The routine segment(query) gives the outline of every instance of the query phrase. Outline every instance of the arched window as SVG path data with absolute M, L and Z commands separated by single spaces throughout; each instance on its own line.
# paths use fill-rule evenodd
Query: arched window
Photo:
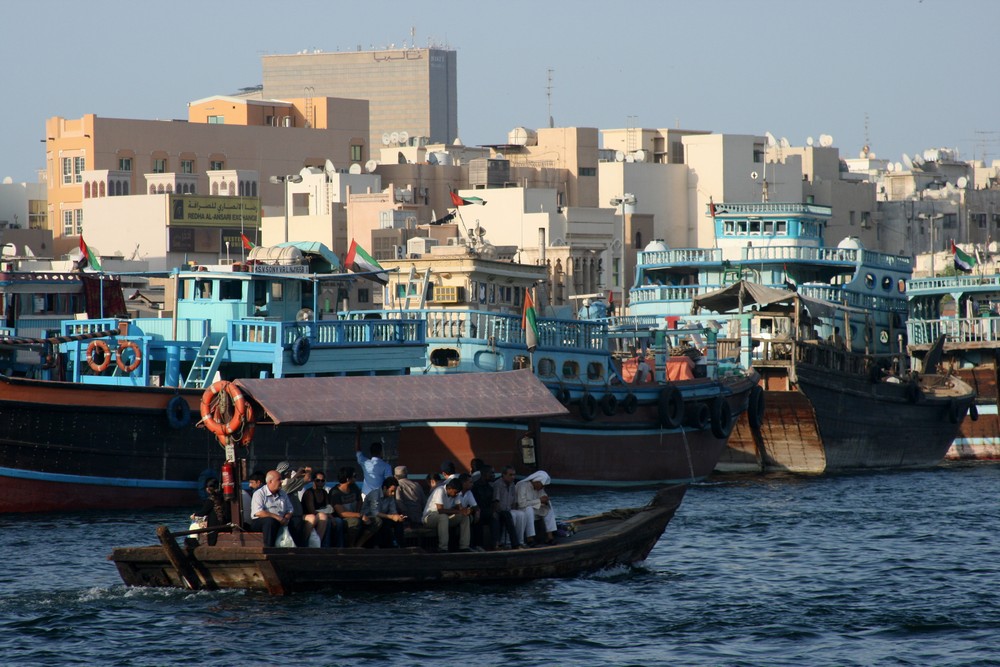
M 156 194 L 156 186 L 151 184 L 149 187 L 149 194 Z
M 91 186 L 90 182 L 85 182 L 84 185 L 84 190 L 83 195 L 85 199 L 91 198 L 90 197 Z
M 231 182 L 229 184 L 229 189 L 228 193 L 230 197 L 235 195 L 235 183 Z
M 121 195 L 128 196 L 129 194 L 129 181 L 123 181 L 116 184 L 116 192 Z
M 173 193 L 173 185 L 168 183 L 165 189 L 166 193 L 171 194 Z
M 106 196 L 106 187 L 105 182 L 101 181 L 98 187 L 99 191 L 99 194 L 95 193 L 95 196 L 104 197 Z
M 257 181 L 251 182 L 251 192 L 250 196 L 255 197 L 257 196 L 257 182 L 255 182 Z
M 217 182 L 213 182 L 211 188 L 211 194 L 214 195 L 218 195 L 219 191 L 219 186 Z

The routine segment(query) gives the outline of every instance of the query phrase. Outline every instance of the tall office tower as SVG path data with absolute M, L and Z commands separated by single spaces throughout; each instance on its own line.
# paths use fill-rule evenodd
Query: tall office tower
M 370 145 L 374 154 L 384 145 L 414 145 L 424 136 L 430 143 L 451 142 L 458 136 L 456 52 L 445 48 L 393 48 L 364 51 L 340 52 L 306 52 L 294 54 L 263 56 L 263 97 L 271 99 L 306 98 L 306 107 L 311 96 L 365 99 L 370 101 Z

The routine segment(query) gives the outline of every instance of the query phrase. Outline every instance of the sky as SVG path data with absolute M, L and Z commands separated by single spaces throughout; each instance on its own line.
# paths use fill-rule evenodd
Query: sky
M 1000 91 L 995 70 L 1000 3 L 995 0 L 575 0 L 297 1 L 223 0 L 158 3 L 135 1 L 3 0 L 0 21 L 6 28 L 0 43 L 0 179 L 34 182 L 44 165 L 44 124 L 49 117 L 79 118 L 85 114 L 134 119 L 185 119 L 187 102 L 262 83 L 261 56 L 317 49 L 333 51 L 394 45 L 445 45 L 457 51 L 459 136 L 466 145 L 503 143 L 513 127 L 546 127 L 550 108 L 555 125 L 605 128 L 664 127 L 786 137 L 794 147 L 828 133 L 843 157 L 856 157 L 867 141 L 878 157 L 898 161 L 931 148 L 957 148 L 961 159 L 1000 159 Z

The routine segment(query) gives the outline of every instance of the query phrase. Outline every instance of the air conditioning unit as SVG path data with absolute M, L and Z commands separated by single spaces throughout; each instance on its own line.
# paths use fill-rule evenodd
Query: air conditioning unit
M 459 303 L 464 301 L 464 287 L 460 286 L 445 286 L 435 285 L 433 292 L 433 301 L 437 303 Z

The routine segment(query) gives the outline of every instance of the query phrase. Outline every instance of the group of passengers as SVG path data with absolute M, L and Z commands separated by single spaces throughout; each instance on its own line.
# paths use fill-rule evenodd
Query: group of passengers
M 326 474 L 306 467 L 293 471 L 285 460 L 265 474 L 256 470 L 248 479 L 248 490 L 243 491 L 243 529 L 262 533 L 265 546 L 276 546 L 284 528 L 296 546 L 397 548 L 404 545 L 404 528 L 431 527 L 437 539 L 437 551 L 448 551 L 454 534 L 459 552 L 525 548 L 536 544 L 536 519 L 543 524 L 546 544 L 554 543 L 556 528 L 555 515 L 545 489 L 551 478 L 540 470 L 517 483 L 514 467 L 506 466 L 497 479 L 491 466 L 476 458 L 471 462 L 471 473 L 456 474 L 454 463 L 444 462 L 441 472 L 427 475 L 426 488 L 419 481 L 411 480 L 406 466 L 391 467 L 383 458 L 382 442 L 373 442 L 367 458 L 358 444 L 355 456 L 363 474 L 359 483 L 354 467 L 341 467 L 334 485 L 328 487 Z M 209 527 L 230 524 L 230 504 L 224 501 L 216 477 L 205 481 L 206 499 L 200 511 Z M 208 533 L 208 544 L 216 544 L 217 533 Z

